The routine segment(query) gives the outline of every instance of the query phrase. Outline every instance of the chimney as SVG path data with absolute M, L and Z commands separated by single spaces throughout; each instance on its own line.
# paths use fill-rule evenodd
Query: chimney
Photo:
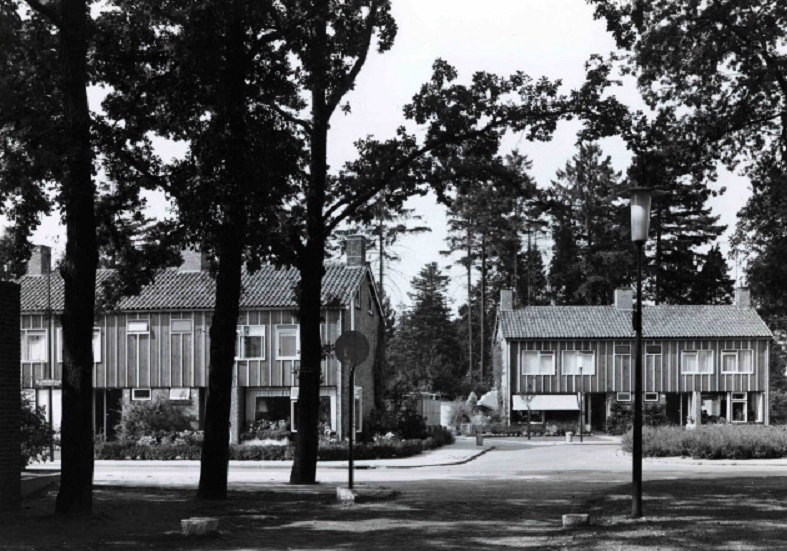
M 739 309 L 748 309 L 752 307 L 751 302 L 751 294 L 749 289 L 744 287 L 740 287 L 735 289 L 735 306 Z
M 634 291 L 631 289 L 616 289 L 614 292 L 614 305 L 616 309 L 621 310 L 625 310 L 629 311 L 633 310 L 633 296 Z
M 38 245 L 33 247 L 32 253 L 27 265 L 27 275 L 47 275 L 51 270 L 51 248 L 43 245 Z
M 353 236 L 348 236 L 346 240 L 345 250 L 346 254 L 346 261 L 348 266 L 366 266 L 366 240 L 364 236 L 357 235 Z
M 513 311 L 513 290 L 509 289 L 502 289 L 500 296 L 500 305 L 499 307 L 501 311 Z
M 208 256 L 200 251 L 191 249 L 185 249 L 180 252 L 183 260 L 183 261 L 178 270 L 182 272 L 195 272 L 206 271 L 210 269 Z

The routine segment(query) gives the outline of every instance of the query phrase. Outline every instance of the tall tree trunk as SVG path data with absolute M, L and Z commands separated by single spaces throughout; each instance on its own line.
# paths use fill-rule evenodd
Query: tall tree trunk
M 327 137 L 330 116 L 326 100 L 328 63 L 326 58 L 327 52 L 327 23 L 329 11 L 329 1 L 321 0 L 317 8 L 313 38 L 313 47 L 309 53 L 312 70 L 311 94 L 312 112 L 310 179 L 306 202 L 306 245 L 299 258 L 300 286 L 300 300 L 299 305 L 301 344 L 301 366 L 299 374 L 299 398 L 296 408 L 297 424 L 296 451 L 290 478 L 291 484 L 314 484 L 316 480 L 316 468 L 318 448 L 319 396 L 321 361 L 320 327 L 321 294 L 325 252 L 325 226 L 324 211 L 327 176 Z M 345 397 L 352 404 L 353 396 Z
M 60 269 L 65 288 L 62 322 L 64 342 L 61 446 L 62 454 L 60 489 L 56 501 L 56 514 L 66 516 L 88 515 L 92 509 L 93 453 L 92 405 L 93 333 L 97 259 L 96 224 L 94 208 L 95 185 L 92 179 L 93 160 L 90 139 L 90 117 L 86 90 L 87 84 L 88 8 L 85 0 L 63 0 L 61 4 L 60 53 L 64 107 L 64 125 L 67 147 L 62 185 L 67 240 L 65 256 Z
M 225 64 L 218 109 L 228 129 L 227 158 L 228 179 L 236 192 L 231 199 L 219 230 L 218 248 L 219 264 L 216 282 L 216 301 L 210 329 L 210 355 L 205 420 L 205 433 L 201 457 L 200 478 L 197 496 L 201 499 L 225 499 L 227 494 L 232 376 L 235 354 L 236 331 L 241 291 L 242 260 L 247 226 L 247 215 L 244 190 L 249 184 L 247 175 L 245 111 L 245 54 L 244 41 L 245 33 L 241 0 L 236 0 L 232 6 L 232 14 L 227 19 Z

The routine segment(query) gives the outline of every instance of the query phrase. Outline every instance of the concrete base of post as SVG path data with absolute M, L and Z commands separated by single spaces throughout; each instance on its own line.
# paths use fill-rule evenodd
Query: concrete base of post
M 345 503 L 353 503 L 357 500 L 358 494 L 354 491 L 349 488 L 337 487 L 336 497 L 338 502 Z
M 219 530 L 219 519 L 214 517 L 194 517 L 181 520 L 182 535 L 186 536 L 201 536 L 218 534 Z
M 565 514 L 562 517 L 563 528 L 570 528 L 580 526 L 584 526 L 589 524 L 589 514 Z

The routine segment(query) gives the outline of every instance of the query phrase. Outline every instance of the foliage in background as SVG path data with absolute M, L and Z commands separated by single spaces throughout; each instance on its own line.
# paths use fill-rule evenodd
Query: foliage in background
M 784 427 L 772 426 L 732 425 L 701 425 L 692 430 L 687 430 L 682 427 L 643 427 L 643 455 L 649 457 L 686 456 L 698 459 L 755 459 L 778 458 L 787 456 L 787 431 Z M 631 451 L 631 433 L 627 433 L 623 439 L 623 450 Z
M 787 424 L 787 372 L 787 353 L 782 345 L 778 342 L 774 342 L 771 346 L 770 354 L 769 375 L 770 394 L 769 398 L 770 410 L 770 423 L 776 425 L 783 425 Z
M 120 441 L 135 442 L 144 437 L 160 438 L 164 436 L 170 437 L 179 432 L 192 430 L 196 425 L 196 419 L 181 406 L 174 405 L 168 400 L 154 396 L 151 400 L 143 401 L 134 401 L 123 405 L 120 420 L 115 428 L 117 437 Z
M 54 435 L 46 418 L 44 407 L 36 405 L 26 392 L 22 392 L 21 427 L 21 464 L 23 468 L 35 461 L 46 461 L 49 456 L 49 447 Z

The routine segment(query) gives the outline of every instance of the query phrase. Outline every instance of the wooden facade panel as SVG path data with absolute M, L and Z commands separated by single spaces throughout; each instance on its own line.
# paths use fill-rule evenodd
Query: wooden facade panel
M 185 312 L 124 313 L 100 317 L 95 323 L 101 332 L 101 361 L 95 365 L 93 373 L 94 388 L 132 388 L 205 387 L 208 379 L 211 312 Z M 248 387 L 286 387 L 298 385 L 299 360 L 276 360 L 276 325 L 297 323 L 295 313 L 288 310 L 273 311 L 241 311 L 238 324 L 265 324 L 265 358 L 261 360 L 238 361 L 236 370 L 237 384 Z M 323 342 L 334 343 L 341 331 L 341 314 L 337 311 L 324 312 Z M 24 362 L 21 367 L 24 384 L 29 388 L 36 379 L 50 378 L 47 365 Z M 339 381 L 339 363 L 334 357 L 322 361 L 322 385 L 335 387 Z M 22 315 L 21 324 L 22 329 L 38 329 L 47 327 L 45 316 L 38 314 Z M 128 333 L 128 321 L 147 319 L 149 331 L 145 333 Z M 190 319 L 192 331 L 171 331 L 173 319 Z M 62 374 L 62 364 L 54 362 L 55 378 L 60 379 Z M 56 332 L 52 331 L 52 349 L 55 345 Z
M 671 340 L 644 340 L 645 353 L 643 360 L 643 392 L 691 392 L 764 391 L 767 387 L 767 359 L 768 341 L 764 339 L 708 339 L 702 340 L 675 339 Z M 617 392 L 633 390 L 634 341 L 618 341 L 557 340 L 553 341 L 512 341 L 509 346 L 510 356 L 512 394 L 528 390 L 533 393 L 575 393 L 583 389 L 587 392 Z M 521 370 L 522 351 L 546 350 L 555 352 L 555 369 L 553 375 L 522 375 Z M 565 372 L 563 366 L 563 351 L 593 351 L 595 355 L 595 374 L 581 376 Z M 722 351 L 736 351 L 753 349 L 753 374 L 722 374 Z M 685 361 L 684 351 L 709 350 L 713 353 L 713 374 L 685 373 L 682 367 Z M 631 355 L 615 354 L 615 346 L 630 346 Z M 661 354 L 653 353 L 648 347 L 661 345 Z

